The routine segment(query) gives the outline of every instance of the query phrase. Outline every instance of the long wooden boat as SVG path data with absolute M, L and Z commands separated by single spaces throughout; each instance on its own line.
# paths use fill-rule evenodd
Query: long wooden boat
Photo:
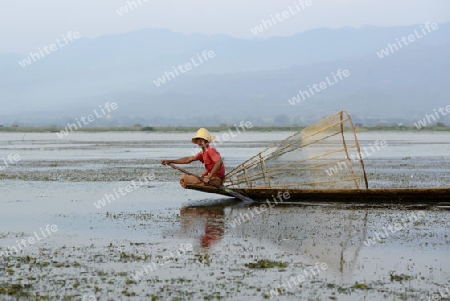
M 226 175 L 224 186 L 238 193 L 258 201 L 280 202 L 280 194 L 289 193 L 289 199 L 282 199 L 285 203 L 306 202 L 317 203 L 321 202 L 373 204 L 429 204 L 450 203 L 450 187 L 410 188 L 370 188 L 364 165 L 364 154 L 361 150 L 353 123 L 349 114 L 344 111 L 340 111 L 301 130 L 273 144 L 234 168 Z M 211 193 L 226 194 L 217 188 L 204 186 L 188 186 L 187 188 Z M 386 146 L 385 141 L 376 141 L 370 148 L 374 152 Z
M 427 204 L 450 205 L 450 187 L 445 187 L 441 188 L 384 188 L 362 189 L 281 189 L 259 188 L 245 189 L 233 188 L 233 191 L 245 195 L 258 202 L 272 202 L 270 203 L 280 202 L 279 198 L 275 198 L 282 193 L 289 193 L 289 198 L 283 201 L 288 203 L 305 202 L 317 203 L 322 202 L 331 203 L 376 204 Z M 227 195 L 225 192 L 213 187 L 188 185 L 187 188 L 208 193 Z

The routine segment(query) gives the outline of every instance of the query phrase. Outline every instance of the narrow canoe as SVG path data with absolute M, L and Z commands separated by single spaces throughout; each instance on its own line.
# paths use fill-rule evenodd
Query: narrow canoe
M 332 202 L 337 203 L 386 204 L 450 204 L 450 187 L 445 187 L 441 188 L 385 188 L 361 189 L 329 189 L 325 190 L 311 189 L 273 189 L 267 188 L 255 189 L 233 189 L 233 191 L 244 195 L 258 202 L 274 202 L 272 198 L 280 193 L 289 193 L 289 199 L 285 202 Z M 213 193 L 227 195 L 226 193 L 213 187 L 188 185 L 187 188 L 208 193 Z

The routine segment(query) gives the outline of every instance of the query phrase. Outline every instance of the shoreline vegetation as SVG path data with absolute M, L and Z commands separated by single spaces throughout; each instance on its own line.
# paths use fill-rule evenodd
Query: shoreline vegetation
M 188 132 L 194 132 L 198 130 L 198 126 L 163 126 L 159 127 L 141 126 L 122 126 L 114 127 L 111 126 L 107 127 L 84 127 L 78 130 L 80 132 L 158 132 L 177 132 L 181 133 Z M 435 131 L 450 131 L 450 126 L 440 125 L 431 125 L 418 129 L 414 126 L 396 126 L 376 125 L 378 126 L 356 127 L 356 132 L 379 131 L 410 131 L 414 132 Z M 65 128 L 57 127 L 24 127 L 14 126 L 8 127 L 4 126 L 0 126 L 0 132 L 52 132 L 56 133 L 61 132 Z M 303 129 L 307 126 L 254 126 L 246 131 L 270 132 L 275 131 L 298 131 Z M 221 132 L 226 131 L 232 126 L 208 126 L 208 130 L 212 132 Z

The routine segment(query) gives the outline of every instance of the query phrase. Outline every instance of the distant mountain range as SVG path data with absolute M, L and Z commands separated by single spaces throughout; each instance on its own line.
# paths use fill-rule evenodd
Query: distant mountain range
M 436 109 L 450 105 L 450 91 L 448 87 L 450 60 L 450 23 L 438 24 L 438 29 L 423 34 L 424 24 L 385 28 L 370 26 L 358 28 L 316 29 L 288 37 L 246 40 L 225 36 L 185 35 L 162 29 L 149 29 L 117 35 L 105 36 L 94 39 L 81 38 L 23 68 L 20 63 L 31 54 L 0 54 L 0 124 L 43 125 L 63 125 L 81 116 L 85 116 L 106 102 L 116 102 L 119 108 L 107 119 L 97 120 L 91 124 L 126 125 L 137 123 L 148 125 L 213 125 L 248 120 L 260 125 L 285 124 L 306 124 L 342 109 L 348 110 L 356 121 L 368 124 L 399 122 L 411 124 Z M 415 40 L 407 45 L 402 43 L 400 38 L 415 35 Z M 339 69 L 348 71 L 349 77 L 336 77 Z M 441 118 L 446 122 L 450 122 L 450 115 Z

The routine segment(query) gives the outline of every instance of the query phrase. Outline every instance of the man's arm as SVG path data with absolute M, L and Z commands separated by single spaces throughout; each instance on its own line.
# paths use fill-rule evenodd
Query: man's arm
M 188 164 L 192 162 L 197 160 L 196 157 L 197 156 L 191 156 L 189 157 L 184 157 L 179 159 L 173 160 L 162 160 L 161 163 L 162 165 L 166 165 L 171 163 L 178 164 Z
M 204 182 L 207 183 L 210 181 L 211 177 L 215 176 L 217 172 L 218 172 L 221 167 L 223 163 L 222 158 L 215 163 L 215 164 L 210 174 L 206 175 L 204 179 Z

